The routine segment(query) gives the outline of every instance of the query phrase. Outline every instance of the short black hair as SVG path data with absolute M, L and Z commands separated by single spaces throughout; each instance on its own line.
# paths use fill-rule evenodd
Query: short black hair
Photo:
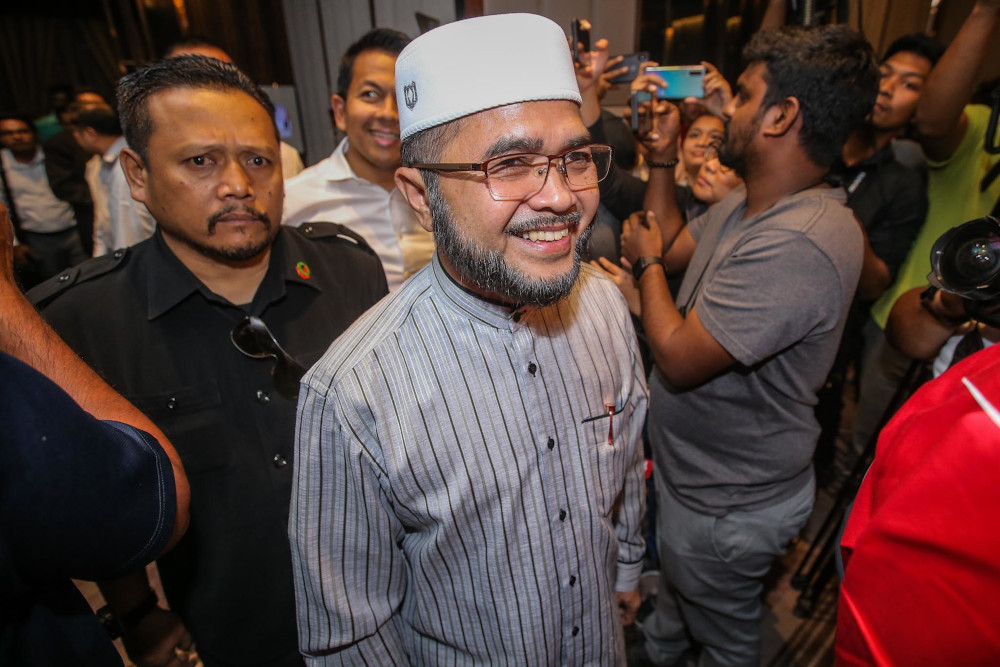
M 122 132 L 119 118 L 112 108 L 108 106 L 83 106 L 75 103 L 69 107 L 69 124 L 78 129 L 91 128 L 103 136 L 121 136 Z
M 216 59 L 198 55 L 184 55 L 164 59 L 138 69 L 122 78 L 117 86 L 117 104 L 124 133 L 129 146 L 146 161 L 148 144 L 153 128 L 148 106 L 148 99 L 157 93 L 176 88 L 201 89 L 243 92 L 259 103 L 268 113 L 277 137 L 278 131 L 274 121 L 274 108 L 269 99 L 260 92 L 256 84 L 234 66 Z
M 216 43 L 200 35 L 189 35 L 181 39 L 170 44 L 163 53 L 163 57 L 173 57 L 169 55 L 175 51 L 184 51 L 201 47 L 210 47 L 225 52 L 223 48 Z
M 375 28 L 368 32 L 350 46 L 341 58 L 338 74 L 336 93 L 343 98 L 346 98 L 353 76 L 353 65 L 357 57 L 365 51 L 381 51 L 397 57 L 411 40 L 405 33 L 389 28 Z
M 816 27 L 789 26 L 757 32 L 744 49 L 743 56 L 748 65 L 760 63 L 765 66 L 763 78 L 768 88 L 761 105 L 762 111 L 790 97 L 798 98 L 802 117 L 800 142 L 808 157 L 819 166 L 829 167 L 839 155 L 849 134 L 862 123 L 874 105 L 878 91 L 879 71 L 872 47 L 862 35 L 842 25 L 828 25 Z
M 17 120 L 27 125 L 33 134 L 37 136 L 37 128 L 32 119 L 31 115 L 18 111 L 9 111 L 0 111 L 0 121 L 9 120 Z
M 929 60 L 932 66 L 936 65 L 944 52 L 945 47 L 928 35 L 921 33 L 911 33 L 900 37 L 893 41 L 886 50 L 882 59 L 884 62 L 897 53 L 904 52 L 914 53 Z

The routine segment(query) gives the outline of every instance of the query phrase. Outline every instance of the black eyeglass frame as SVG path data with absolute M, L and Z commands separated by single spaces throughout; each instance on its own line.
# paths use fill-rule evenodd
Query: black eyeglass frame
M 233 327 L 230 333 L 231 341 L 238 351 L 246 356 L 257 359 L 270 358 L 274 359 L 275 364 L 271 372 L 272 380 L 277 391 L 286 398 L 293 400 L 297 399 L 299 391 L 299 382 L 307 370 L 293 358 L 278 342 L 266 324 L 260 318 L 253 316 L 247 316 Z M 253 335 L 255 342 L 264 336 L 270 345 L 265 344 L 264 348 L 248 348 L 241 342 L 246 331 Z
M 482 172 L 486 185 L 493 199 L 497 201 L 510 201 L 523 200 L 532 197 L 544 188 L 548 175 L 551 171 L 553 161 L 557 161 L 556 170 L 560 172 L 566 180 L 567 185 L 574 189 L 584 189 L 596 185 L 608 176 L 613 156 L 613 147 L 607 144 L 597 143 L 588 143 L 568 149 L 561 154 L 549 155 L 527 152 L 500 155 L 479 163 L 413 163 L 410 167 L 445 173 L 470 172 Z M 498 196 L 491 187 L 489 168 L 491 164 L 522 156 L 531 156 L 544 158 L 548 160 L 545 170 L 545 177 L 541 179 L 538 189 L 530 194 L 506 197 Z M 607 162 L 603 174 L 598 174 L 598 178 L 592 184 L 580 185 L 575 185 L 570 182 L 565 163 L 565 157 L 574 152 L 592 148 L 607 149 Z

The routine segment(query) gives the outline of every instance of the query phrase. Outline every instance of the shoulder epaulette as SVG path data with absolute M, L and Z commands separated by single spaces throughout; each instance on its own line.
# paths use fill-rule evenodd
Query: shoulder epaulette
M 44 304 L 71 287 L 96 278 L 113 271 L 124 264 L 129 254 L 129 248 L 120 248 L 100 257 L 90 259 L 76 266 L 67 269 L 30 290 L 26 295 L 30 302 L 37 307 Z
M 340 224 L 331 222 L 306 222 L 296 228 L 305 238 L 320 239 L 335 239 L 358 246 L 362 249 L 372 254 L 375 254 L 373 250 L 362 236 Z

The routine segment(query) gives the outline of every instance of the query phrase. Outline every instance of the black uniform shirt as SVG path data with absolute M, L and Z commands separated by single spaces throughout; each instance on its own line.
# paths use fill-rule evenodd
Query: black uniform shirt
M 237 663 L 258 663 L 297 653 L 295 609 L 287 531 L 296 404 L 275 391 L 271 377 L 272 360 L 246 357 L 231 342 L 230 331 L 247 313 L 261 317 L 280 344 L 306 368 L 316 362 L 333 340 L 388 291 L 379 259 L 355 233 L 330 223 L 309 223 L 298 228 L 282 227 L 272 247 L 269 268 L 252 302 L 240 307 L 211 292 L 170 251 L 159 232 L 144 242 L 68 270 L 32 291 L 29 296 L 53 327 L 81 357 L 165 431 L 180 454 L 191 484 L 191 528 L 178 546 L 159 561 L 162 580 L 171 606 L 183 616 L 203 655 Z

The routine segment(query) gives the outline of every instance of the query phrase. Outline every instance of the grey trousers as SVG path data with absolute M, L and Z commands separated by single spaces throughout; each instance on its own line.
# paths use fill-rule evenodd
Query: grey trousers
M 859 391 L 852 440 L 852 446 L 856 454 L 861 454 L 878 427 L 880 421 L 913 360 L 898 351 L 889 344 L 882 330 L 871 316 L 864 327 L 865 353 L 862 365 Z
M 719 517 L 699 513 L 682 504 L 671 492 L 660 474 L 654 469 L 658 507 L 657 527 L 662 579 L 655 610 L 644 624 L 647 654 L 658 665 L 677 664 L 693 638 L 702 648 L 698 665 L 742 665 L 755 667 L 760 664 L 763 578 L 804 524 L 812 510 L 815 487 L 814 480 L 791 498 L 760 510 L 735 512 Z

